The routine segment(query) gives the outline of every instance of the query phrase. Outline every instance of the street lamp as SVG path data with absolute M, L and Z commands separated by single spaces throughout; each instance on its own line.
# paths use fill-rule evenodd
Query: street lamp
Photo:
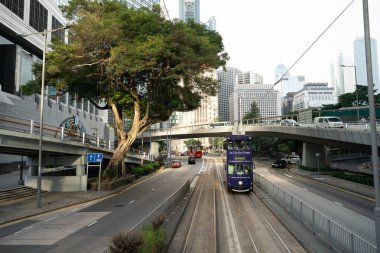
M 340 64 L 342 65 L 339 66 L 343 67 L 347 67 L 347 68 L 349 67 L 354 68 L 355 85 L 356 89 L 356 98 L 357 114 L 357 122 L 359 122 L 359 107 L 358 109 L 359 105 L 358 92 L 357 74 L 356 73 L 356 66 L 352 65 L 351 66 L 347 65 Z
M 44 31 L 42 32 L 33 33 L 29 34 L 19 34 L 23 37 L 27 37 L 33 35 L 43 35 L 44 39 L 43 52 L 42 71 L 41 84 L 40 107 L 40 113 L 39 118 L 40 116 L 39 129 L 40 130 L 39 137 L 39 147 L 38 166 L 37 187 L 36 207 L 39 208 L 41 207 L 41 174 L 42 168 L 41 170 L 42 164 L 42 138 L 43 122 L 44 100 L 44 93 L 45 71 L 46 58 L 47 38 L 47 33 L 69 28 L 67 27 L 69 26 L 66 26 L 55 29 L 49 30 L 44 29 Z
M 315 155 L 317 159 L 317 164 L 318 174 L 320 172 L 319 163 L 319 159 L 320 153 L 315 153 Z

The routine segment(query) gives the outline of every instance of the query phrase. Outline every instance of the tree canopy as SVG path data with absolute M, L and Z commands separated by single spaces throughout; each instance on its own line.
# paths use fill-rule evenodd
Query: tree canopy
M 256 103 L 257 102 L 252 102 L 250 109 L 250 111 L 242 118 L 245 119 L 252 119 L 260 117 L 260 111 Z
M 72 26 L 69 30 L 69 43 L 65 44 L 57 40 L 51 46 L 51 50 L 46 57 L 46 82 L 56 87 L 61 93 L 68 92 L 76 95 L 78 99 L 86 98 L 100 109 L 112 109 L 115 117 L 115 125 L 118 137 L 118 146 L 108 167 L 123 160 L 125 153 L 138 135 L 155 123 L 167 120 L 174 111 L 188 111 L 197 108 L 203 95 L 216 95 L 217 81 L 205 74 L 225 64 L 228 59 L 222 42 L 222 38 L 217 32 L 209 30 L 203 25 L 192 22 L 186 23 L 177 20 L 173 21 L 167 20 L 160 15 L 160 9 L 157 5 L 151 10 L 143 8 L 137 10 L 128 8 L 125 2 L 108 0 L 97 1 L 87 0 L 72 0 L 63 10 Z M 36 79 L 23 87 L 22 92 L 26 95 L 31 95 L 39 85 L 41 75 L 36 74 Z M 122 115 L 132 121 L 132 126 L 128 133 L 123 129 Z
M 347 93 L 343 94 L 338 97 L 338 103 L 334 104 L 331 104 L 323 105 L 321 109 L 324 110 L 329 110 L 338 109 L 344 107 L 366 106 L 368 106 L 368 86 L 362 85 L 357 85 L 356 89 L 358 89 L 351 93 Z M 375 103 L 378 104 L 380 103 L 380 94 L 376 94 L 378 95 L 375 95 Z M 376 93 L 376 90 L 373 91 Z

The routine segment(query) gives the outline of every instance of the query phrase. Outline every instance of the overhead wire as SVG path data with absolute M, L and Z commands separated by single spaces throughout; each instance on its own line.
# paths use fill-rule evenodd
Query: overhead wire
M 297 59 L 285 73 L 275 82 L 274 83 L 271 89 L 267 91 L 267 94 L 280 82 L 283 80 L 284 76 L 286 76 L 289 71 L 302 59 L 305 55 L 316 43 L 330 28 L 343 14 L 352 4 L 355 0 L 352 0 L 339 14 L 327 27 L 312 43 L 301 55 L 301 56 L 297 58 Z M 262 99 L 266 98 L 265 97 L 265 96 L 261 98 Z

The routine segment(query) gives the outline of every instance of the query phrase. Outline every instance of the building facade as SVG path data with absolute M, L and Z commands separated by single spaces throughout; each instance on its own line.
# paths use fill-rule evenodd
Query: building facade
M 364 37 L 358 37 L 353 41 L 354 53 L 354 61 L 356 68 L 356 73 L 357 83 L 360 85 L 368 85 L 367 80 L 366 58 L 365 49 L 365 44 Z M 375 39 L 371 38 L 370 40 L 371 46 L 372 69 L 372 71 L 374 88 L 379 92 L 380 91 L 379 74 L 378 54 L 377 49 L 377 43 Z
M 281 97 L 285 97 L 289 92 L 296 92 L 300 90 L 303 86 L 305 82 L 305 77 L 303 76 L 292 76 L 287 70 L 286 66 L 282 64 L 280 64 L 276 67 L 275 72 L 275 81 L 280 80 L 281 77 L 283 79 L 277 84 L 277 88 L 276 86 L 275 89 L 280 91 L 281 95 Z
M 236 85 L 238 77 L 238 75 L 242 73 L 243 72 L 237 69 L 238 68 L 230 67 L 226 67 L 226 70 L 221 69 L 223 68 L 217 70 L 217 76 L 219 84 L 218 89 L 218 97 L 219 121 L 230 121 L 230 116 L 229 99 L 234 90 L 234 86 Z
M 43 49 L 45 42 L 43 35 L 37 33 L 47 30 L 47 43 L 50 43 L 52 37 L 55 36 L 67 42 L 67 32 L 63 29 L 56 31 L 48 32 L 50 31 L 65 26 L 66 22 L 58 6 L 67 3 L 67 1 L 59 0 L 32 0 L 12 1 L 0 0 L 0 113 L 25 119 L 29 119 L 39 123 L 40 99 L 40 94 L 36 94 L 32 96 L 24 96 L 21 92 L 21 87 L 33 78 L 32 69 L 32 65 L 36 62 L 42 62 Z M 92 104 L 87 100 L 76 101 L 74 94 L 67 93 L 59 97 L 45 96 L 44 116 L 44 124 L 59 127 L 64 126 L 66 121 L 71 120 L 81 126 L 81 131 L 90 134 L 95 135 L 103 139 L 107 139 L 113 143 L 114 139 L 113 132 L 107 124 L 107 114 L 100 111 Z M 45 93 L 50 95 L 48 86 Z
M 154 4 L 160 5 L 160 0 L 121 0 L 128 3 L 127 4 L 127 5 L 132 8 L 137 9 L 143 7 L 151 8 Z
M 294 94 L 293 111 L 299 111 L 310 108 L 319 108 L 323 105 L 332 104 L 337 104 L 337 99 L 334 88 L 328 87 L 328 83 L 306 83 L 302 89 Z
M 199 23 L 200 23 L 200 0 L 179 0 L 179 19 L 185 22 L 189 21 L 190 20 L 194 20 L 194 22 Z
M 280 93 L 276 90 L 272 90 L 272 85 L 258 84 L 242 84 L 240 85 L 236 85 L 234 90 L 229 99 L 230 117 L 230 121 L 237 122 L 241 119 L 250 111 L 252 103 L 255 102 L 259 110 L 260 117 L 266 118 L 281 115 L 281 100 Z
M 263 77 L 260 75 L 251 71 L 247 72 L 245 72 L 238 75 L 238 84 L 263 84 Z

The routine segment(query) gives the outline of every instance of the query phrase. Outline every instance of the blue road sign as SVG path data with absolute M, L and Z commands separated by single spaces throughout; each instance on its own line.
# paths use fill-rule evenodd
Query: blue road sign
M 88 153 L 87 156 L 87 162 L 100 163 L 102 162 L 103 158 L 103 154 L 101 153 Z

